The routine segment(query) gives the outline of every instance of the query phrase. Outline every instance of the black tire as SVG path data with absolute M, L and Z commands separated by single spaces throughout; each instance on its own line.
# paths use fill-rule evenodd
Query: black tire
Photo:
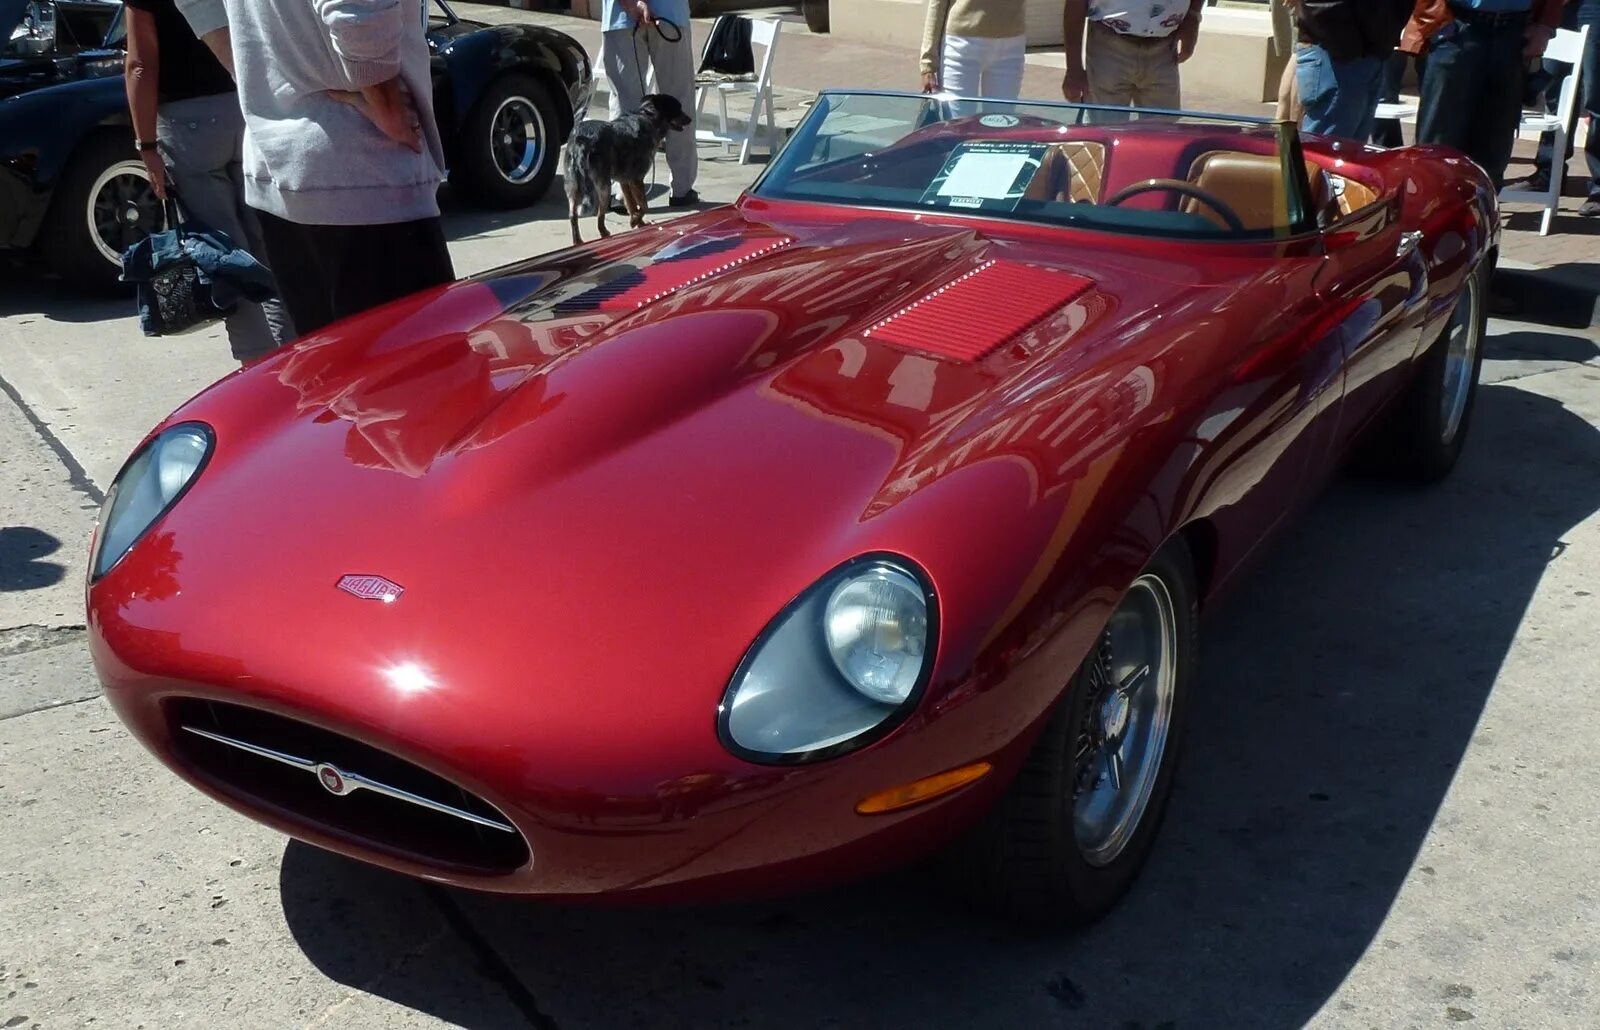
M 1172 705 L 1164 746 L 1153 762 L 1153 786 L 1121 848 L 1098 863 L 1092 862 L 1074 827 L 1075 806 L 1084 777 L 1077 760 L 1081 736 L 1096 698 L 1095 665 L 1103 659 L 1099 646 L 1075 672 L 1018 776 L 993 812 L 949 851 L 945 871 L 954 876 L 954 885 L 983 911 L 1014 922 L 1052 926 L 1083 925 L 1105 915 L 1128 890 L 1151 851 L 1164 813 L 1179 757 L 1189 695 L 1197 663 L 1198 610 L 1192 559 L 1181 537 L 1170 543 L 1150 562 L 1136 583 L 1153 576 L 1166 588 L 1173 620 Z M 1084 789 L 1099 790 L 1098 782 Z
M 830 21 L 829 0 L 803 0 L 802 6 L 805 20 L 810 31 L 816 33 L 826 33 L 830 31 Z
M 149 233 L 165 228 L 165 216 L 161 202 L 150 190 L 148 175 L 134 148 L 131 134 L 108 131 L 87 138 L 72 156 L 56 190 L 40 238 L 41 249 L 50 268 L 73 283 L 92 290 L 109 291 L 128 288 L 119 282 L 121 251 Z
M 1424 356 L 1416 377 L 1400 398 L 1375 437 L 1373 450 L 1381 455 L 1383 470 L 1396 478 L 1420 484 L 1438 482 L 1452 471 L 1462 451 L 1474 406 L 1483 353 L 1482 342 L 1486 333 L 1488 272 L 1489 266 L 1485 261 L 1469 276 L 1452 318 Z M 1463 366 L 1467 376 L 1458 417 L 1452 419 L 1445 396 L 1459 396 L 1459 390 L 1450 389 Z M 1459 346 L 1452 347 L 1458 327 L 1467 334 L 1463 342 L 1469 353 L 1462 360 Z
M 526 207 L 538 202 L 549 189 L 557 170 L 562 122 L 548 88 L 535 76 L 521 72 L 508 72 L 491 82 L 463 121 L 456 170 L 469 200 L 487 207 L 502 209 Z M 533 163 L 524 170 L 510 165 L 515 155 L 516 130 L 524 126 L 532 129 Z

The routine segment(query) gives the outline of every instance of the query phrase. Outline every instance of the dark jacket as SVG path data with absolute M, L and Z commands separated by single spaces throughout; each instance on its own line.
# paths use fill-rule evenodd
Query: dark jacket
M 1454 20 L 1446 0 L 1417 0 L 1413 14 L 1405 27 L 1399 49 L 1408 54 L 1419 55 L 1426 53 L 1428 40 Z M 1563 9 L 1563 0 L 1532 0 L 1531 23 L 1541 24 L 1553 30 L 1559 25 Z
M 1354 60 L 1365 57 L 1386 57 L 1397 45 L 1401 32 L 1414 7 L 1414 0 L 1296 0 L 1300 42 L 1321 46 L 1336 61 Z

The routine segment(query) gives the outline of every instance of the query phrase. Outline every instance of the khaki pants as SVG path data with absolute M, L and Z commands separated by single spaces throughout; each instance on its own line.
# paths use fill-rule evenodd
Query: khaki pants
M 1125 36 L 1096 22 L 1090 22 L 1086 43 L 1085 61 L 1092 102 L 1112 106 L 1129 106 L 1177 110 L 1181 108 L 1181 93 L 1174 39 Z

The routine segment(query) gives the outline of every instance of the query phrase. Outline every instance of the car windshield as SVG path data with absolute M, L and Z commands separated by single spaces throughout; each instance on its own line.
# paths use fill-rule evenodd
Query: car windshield
M 1029 101 L 997 101 L 896 93 L 824 92 L 755 188 L 755 196 L 863 207 L 933 210 L 1162 237 L 1230 240 L 1279 238 L 1311 229 L 1315 220 L 1308 214 L 1306 176 L 1293 126 L 1260 119 Z

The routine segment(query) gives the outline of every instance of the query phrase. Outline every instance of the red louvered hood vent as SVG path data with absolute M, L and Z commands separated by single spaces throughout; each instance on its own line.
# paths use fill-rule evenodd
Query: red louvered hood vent
M 991 259 L 872 325 L 865 336 L 884 343 L 965 362 L 978 360 L 1094 285 L 1090 279 L 1038 265 Z

